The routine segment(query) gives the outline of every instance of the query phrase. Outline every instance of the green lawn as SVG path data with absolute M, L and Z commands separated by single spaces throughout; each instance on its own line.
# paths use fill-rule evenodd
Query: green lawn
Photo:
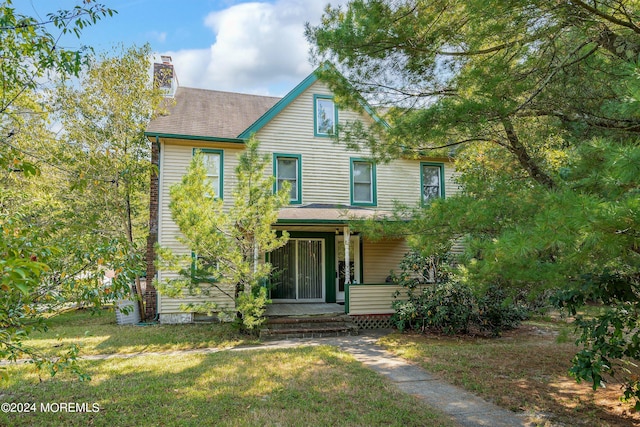
M 89 310 L 79 310 L 65 313 L 48 319 L 49 331 L 32 333 L 27 344 L 50 354 L 61 348 L 73 343 L 80 345 L 82 355 L 103 354 L 122 354 L 144 352 L 178 350 L 212 347 L 226 348 L 244 344 L 256 343 L 258 341 L 246 335 L 239 335 L 230 324 L 151 325 L 147 326 L 117 325 L 114 311 L 104 310 L 94 315 Z
M 2 402 L 35 402 L 39 412 L 24 414 L 0 414 L 0 425 L 23 426 L 103 426 L 199 426 L 220 425 L 327 426 L 344 425 L 449 426 L 454 424 L 414 398 L 396 391 L 390 383 L 334 347 L 324 346 L 279 350 L 224 352 L 205 355 L 139 357 L 81 362 L 93 379 L 89 382 L 79 382 L 69 375 L 41 380 L 26 366 L 9 368 L 10 380 L 0 391 Z M 86 413 L 39 413 L 40 404 L 54 402 L 98 403 L 100 412 Z
M 0 413 L 0 425 L 21 426 L 234 426 L 238 425 L 261 426 L 378 426 L 454 426 L 450 419 L 415 398 L 398 392 L 390 382 L 364 367 L 349 354 L 329 345 L 281 350 L 258 350 L 224 351 L 212 354 L 160 355 L 80 361 L 80 366 L 93 380 L 81 383 L 72 373 L 64 372 L 52 378 L 46 373 L 37 374 L 31 365 L 13 365 L 8 367 L 9 380 L 0 384 L 0 404 L 35 403 L 35 413 Z M 226 325 L 136 326 L 116 326 L 113 313 L 94 318 L 84 311 L 52 318 L 49 335 L 60 335 L 63 342 L 80 342 L 83 346 L 82 354 L 124 353 L 206 347 L 227 347 L 249 342 Z M 58 410 L 60 402 L 84 405 L 92 410 L 97 403 L 98 412 L 42 412 L 42 405 Z M 60 342 L 41 334 L 28 342 L 43 348 Z

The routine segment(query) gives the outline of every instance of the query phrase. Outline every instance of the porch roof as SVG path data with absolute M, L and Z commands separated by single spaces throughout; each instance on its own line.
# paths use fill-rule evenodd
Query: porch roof
M 311 204 L 299 206 L 290 206 L 280 209 L 278 219 L 279 224 L 285 223 L 290 224 L 302 223 L 319 224 L 343 224 L 351 220 L 382 219 L 391 217 L 392 213 L 388 211 L 383 211 L 359 207 L 325 204 Z

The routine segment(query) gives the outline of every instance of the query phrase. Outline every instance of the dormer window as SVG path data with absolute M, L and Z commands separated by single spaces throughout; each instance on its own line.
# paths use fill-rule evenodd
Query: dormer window
M 314 120 L 315 128 L 314 132 L 315 136 L 330 136 L 335 135 L 336 131 L 337 116 L 338 118 L 337 110 L 332 97 L 327 95 L 314 95 Z

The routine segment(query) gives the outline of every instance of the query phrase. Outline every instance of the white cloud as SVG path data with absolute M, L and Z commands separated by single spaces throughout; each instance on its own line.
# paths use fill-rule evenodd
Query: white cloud
M 279 0 L 274 3 L 260 2 L 242 3 L 220 11 L 211 12 L 204 20 L 204 25 L 211 29 L 215 36 L 215 42 L 207 49 L 180 50 L 166 53 L 172 56 L 178 77 L 182 86 L 261 94 L 282 95 L 309 74 L 313 70 L 308 58 L 309 46 L 304 36 L 304 24 L 308 22 L 315 24 L 319 22 L 323 10 L 328 0 Z
M 167 37 L 167 33 L 165 32 L 151 31 L 153 32 L 148 33 L 148 36 L 153 39 L 161 43 L 163 43 L 166 41 Z

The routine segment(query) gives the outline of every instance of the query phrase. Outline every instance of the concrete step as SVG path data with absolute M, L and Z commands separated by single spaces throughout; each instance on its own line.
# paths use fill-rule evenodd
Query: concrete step
M 292 325 L 304 323 L 308 324 L 319 323 L 338 323 L 351 322 L 351 317 L 344 315 L 340 316 L 314 316 L 292 317 L 274 317 L 268 318 L 266 324 L 271 325 Z
M 316 338 L 334 336 L 358 335 L 358 327 L 352 323 L 349 316 L 306 316 L 304 317 L 287 317 L 269 318 L 260 332 L 260 337 L 266 339 L 308 338 Z

